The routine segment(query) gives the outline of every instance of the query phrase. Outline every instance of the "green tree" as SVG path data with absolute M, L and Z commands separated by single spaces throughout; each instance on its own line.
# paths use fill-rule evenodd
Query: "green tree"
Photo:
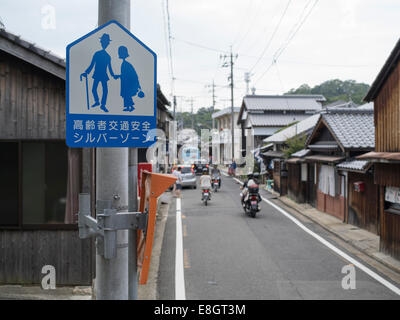
M 348 101 L 352 100 L 355 104 L 364 104 L 363 99 L 370 87 L 368 84 L 362 83 L 358 83 L 354 80 L 347 80 L 343 81 L 338 79 L 333 79 L 324 82 L 311 88 L 306 84 L 302 84 L 299 88 L 295 89 L 291 89 L 287 94 L 322 94 L 327 99 L 326 104 L 328 104 L 339 100 Z
M 285 143 L 286 146 L 282 149 L 286 158 L 289 158 L 292 154 L 297 152 L 305 148 L 305 145 L 307 137 L 306 135 L 299 135 L 288 139 Z
M 193 127 L 200 136 L 201 132 L 201 129 L 212 129 L 212 114 L 213 112 L 212 107 L 208 108 L 200 108 L 197 112 L 193 114 L 189 112 L 178 112 L 176 115 L 176 119 L 179 121 L 183 121 L 183 127 L 186 128 L 191 128 L 192 126 L 192 120 L 193 122 Z M 213 111 L 216 112 L 220 110 L 216 109 Z

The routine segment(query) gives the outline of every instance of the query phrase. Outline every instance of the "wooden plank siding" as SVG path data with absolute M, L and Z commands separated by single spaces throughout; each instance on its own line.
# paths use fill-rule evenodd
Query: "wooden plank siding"
M 391 213 L 384 210 L 382 210 L 380 238 L 380 250 L 385 253 L 390 255 L 395 258 L 400 259 L 400 215 Z
M 91 285 L 92 279 L 92 261 L 93 248 L 91 239 L 82 240 L 79 238 L 77 230 L 59 230 L 55 231 L 45 230 L 26 230 L 22 231 L 0 230 L 0 284 L 40 284 L 43 276 L 41 272 L 43 266 L 48 265 L 54 266 L 56 271 L 56 285 Z
M 377 163 L 374 165 L 375 169 L 374 182 L 379 185 L 386 186 L 396 187 L 400 187 L 400 164 L 393 164 Z
M 379 187 L 374 183 L 372 175 L 352 172 L 348 172 L 348 209 L 347 222 L 354 225 L 367 230 L 375 234 L 379 234 Z M 359 181 L 363 181 L 365 185 L 365 192 L 358 192 L 354 191 L 354 183 Z
M 397 66 L 390 75 L 381 89 L 378 95 L 374 101 L 375 109 L 374 107 L 375 131 L 375 152 L 400 152 L 400 64 L 397 64 Z
M 287 192 L 289 197 L 299 203 L 303 203 L 306 202 L 306 197 L 307 183 L 302 181 L 301 180 L 301 164 L 288 163 L 288 188 Z
M 0 51 L 0 139 L 65 139 L 65 81 L 57 77 L 43 71 L 6 53 Z

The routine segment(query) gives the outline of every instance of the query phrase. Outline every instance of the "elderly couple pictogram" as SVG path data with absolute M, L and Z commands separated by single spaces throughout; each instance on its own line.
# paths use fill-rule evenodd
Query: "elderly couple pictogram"
M 110 80 L 107 73 L 107 69 L 112 77 L 115 79 L 120 79 L 121 85 L 120 95 L 123 99 L 123 111 L 128 111 L 130 112 L 134 110 L 134 104 L 133 97 L 137 95 L 139 98 L 143 98 L 144 94 L 140 86 L 138 76 L 133 66 L 126 59 L 129 55 L 127 48 L 124 46 L 119 46 L 118 51 L 118 57 L 122 60 L 121 67 L 121 75 L 115 75 L 112 69 L 110 56 L 106 50 L 111 41 L 109 34 L 105 33 L 100 38 L 102 49 L 94 53 L 90 66 L 81 75 L 81 79 L 86 76 L 86 80 L 94 67 L 93 77 L 92 94 L 94 99 L 94 103 L 91 107 L 93 108 L 98 106 L 105 112 L 109 112 L 106 106 L 108 91 L 108 81 Z M 99 83 L 101 83 L 102 89 L 102 97 L 100 102 L 97 90 Z M 87 99 L 88 109 L 89 107 L 89 103 L 87 81 L 86 82 Z

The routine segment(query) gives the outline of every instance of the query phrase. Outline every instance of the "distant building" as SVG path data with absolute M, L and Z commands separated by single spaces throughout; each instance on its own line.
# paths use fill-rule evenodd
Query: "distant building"
M 241 131 L 241 148 L 243 157 L 248 150 L 254 150 L 262 145 L 264 139 L 272 135 L 277 131 L 289 125 L 294 122 L 303 120 L 316 113 L 322 111 L 322 102 L 327 100 L 321 95 L 246 95 L 243 100 L 239 113 L 237 123 L 240 127 Z
M 232 117 L 231 106 L 220 111 L 213 113 L 212 117 L 215 123 L 215 128 L 219 134 L 218 139 L 214 139 L 214 143 L 212 149 L 213 163 L 221 163 L 225 160 L 228 164 L 232 162 L 232 151 L 231 147 L 232 135 Z M 235 159 L 239 158 L 241 154 L 240 133 L 240 127 L 238 124 L 238 117 L 240 108 L 236 107 L 234 109 L 234 153 Z

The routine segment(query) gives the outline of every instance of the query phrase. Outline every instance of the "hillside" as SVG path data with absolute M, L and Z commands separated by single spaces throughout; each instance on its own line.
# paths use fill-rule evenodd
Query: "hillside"
M 179 111 L 176 115 L 176 118 L 178 122 L 179 123 L 183 122 L 183 128 L 191 128 L 192 126 L 192 119 L 193 121 L 193 130 L 194 128 L 199 135 L 201 131 L 201 129 L 211 129 L 212 127 L 212 109 L 211 107 L 209 108 L 201 108 L 197 111 L 198 112 L 193 114 L 189 112 L 184 112 L 180 113 Z M 214 113 L 220 110 L 216 109 L 215 109 Z
M 296 89 L 292 89 L 285 94 L 320 94 L 324 95 L 327 100 L 326 104 L 339 100 L 349 101 L 350 99 L 357 104 L 364 104 L 363 99 L 370 87 L 368 84 L 362 83 L 358 83 L 354 80 L 348 80 L 344 81 L 337 79 L 333 79 L 324 82 L 311 88 L 308 84 L 304 84 Z

